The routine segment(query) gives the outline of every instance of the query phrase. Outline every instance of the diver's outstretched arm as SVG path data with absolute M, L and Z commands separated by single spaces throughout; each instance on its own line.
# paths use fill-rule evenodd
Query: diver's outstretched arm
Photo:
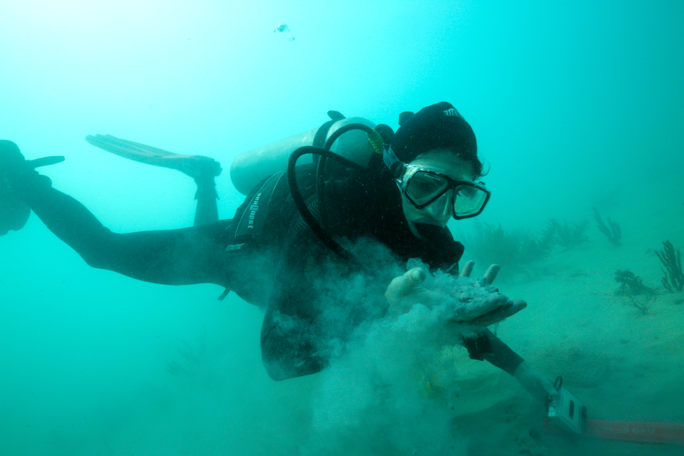
M 549 395 L 554 393 L 555 389 L 552 383 L 546 376 L 532 368 L 527 362 L 489 330 L 485 329 L 474 338 L 465 339 L 464 343 L 470 354 L 471 358 L 485 360 L 514 377 L 525 390 L 537 400 L 545 404 Z M 474 352 L 478 355 L 473 356 Z
M 541 373 L 531 368 L 527 362 L 512 349 L 502 341 L 490 330 L 486 328 L 474 336 L 463 338 L 462 343 L 467 349 L 472 359 L 485 360 L 514 377 L 533 397 L 541 402 L 546 403 L 547 397 L 555 391 L 551 382 Z M 499 265 L 491 265 L 480 280 L 483 285 L 491 285 L 496 278 L 500 269 Z M 461 272 L 461 277 L 470 277 L 475 262 L 470 261 L 466 264 Z

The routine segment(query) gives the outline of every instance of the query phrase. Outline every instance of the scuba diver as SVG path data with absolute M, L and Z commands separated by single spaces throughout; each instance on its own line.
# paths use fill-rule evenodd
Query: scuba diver
M 0 235 L 22 228 L 31 209 L 55 235 L 75 250 L 90 266 L 109 270 L 143 281 L 171 285 L 213 283 L 226 288 L 265 311 L 260 340 L 263 363 L 270 377 L 277 381 L 316 373 L 325 368 L 359 327 L 412 304 L 436 305 L 454 298 L 441 291 L 426 288 L 427 272 L 422 268 L 406 269 L 408 260 L 419 259 L 431 273 L 443 271 L 457 276 L 464 246 L 454 240 L 446 225 L 452 217 L 458 220 L 480 215 L 491 195 L 479 178 L 484 174 L 472 128 L 452 105 L 443 101 L 414 113 L 402 113 L 396 134 L 390 126 L 357 122 L 331 110 L 331 120 L 298 140 L 296 148 L 281 145 L 287 161 L 264 160 L 257 150 L 241 158 L 267 164 L 242 183 L 232 171 L 234 186 L 248 195 L 232 219 L 219 220 L 211 207 L 213 178 L 221 172 L 217 162 L 207 158 L 200 167 L 169 165 L 194 177 L 208 209 L 190 228 L 118 234 L 107 229 L 78 201 L 52 187 L 51 180 L 34 169 L 61 160 L 59 156 L 27 162 L 14 142 L 0 140 Z M 491 286 L 498 269 L 490 268 L 448 322 L 470 331 L 453 331 L 453 342 L 464 345 L 473 359 L 486 360 L 515 377 L 534 397 L 544 402 L 554 388 L 545 376 L 535 370 L 487 328 L 526 307 L 525 301 L 511 301 Z M 89 142 L 116 153 L 126 149 L 149 154 L 147 147 L 109 136 L 88 137 Z M 174 157 L 158 149 L 159 159 L 173 162 Z M 461 276 L 470 276 L 471 263 L 460 271 Z M 357 139 L 344 143 L 345 136 Z

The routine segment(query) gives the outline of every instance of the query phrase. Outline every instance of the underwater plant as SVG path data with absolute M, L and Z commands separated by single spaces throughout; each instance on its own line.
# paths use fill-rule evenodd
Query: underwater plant
M 500 223 L 496 225 L 485 223 L 476 222 L 476 227 L 475 234 L 466 239 L 466 247 L 467 251 L 475 260 L 479 264 L 485 265 L 496 263 L 507 267 L 516 262 L 516 258 L 520 249 L 521 237 L 518 233 L 504 230 Z
M 628 296 L 628 299 L 623 299 L 623 302 L 628 306 L 633 307 L 638 310 L 640 314 L 639 316 L 643 316 L 650 315 L 650 309 L 657 300 L 658 297 L 655 295 L 650 295 L 641 297 Z
M 549 220 L 546 227 L 540 233 L 537 237 L 530 235 L 524 237 L 521 246 L 521 255 L 525 262 L 530 262 L 545 259 L 549 257 L 556 243 L 556 237 L 557 223 L 553 220 Z
M 465 238 L 466 251 L 479 265 L 499 264 L 504 267 L 507 276 L 516 275 L 525 272 L 525 266 L 549 257 L 555 244 L 555 235 L 556 225 L 550 222 L 544 230 L 537 236 L 520 231 L 506 231 L 501 224 L 491 224 L 476 222 L 476 230 L 474 235 Z
M 600 214 L 596 208 L 593 208 L 594 213 L 594 217 L 597 222 L 597 226 L 601 232 L 605 235 L 612 244 L 616 246 L 621 246 L 621 229 L 617 222 L 613 221 L 607 216 L 608 225 L 605 224 L 602 219 Z
M 565 220 L 563 224 L 562 224 L 552 218 L 550 222 L 556 224 L 556 243 L 568 250 L 569 250 L 589 240 L 585 234 L 588 227 L 588 220 L 583 220 L 578 224 L 572 223 L 572 225 Z
M 615 295 L 632 296 L 644 294 L 652 295 L 655 294 L 655 290 L 649 287 L 644 285 L 641 278 L 627 269 L 625 270 L 617 270 L 615 273 L 615 281 L 619 283 L 620 285 L 619 289 L 615 291 Z
M 203 334 L 197 338 L 197 347 L 194 347 L 185 341 L 182 341 L 182 346 L 177 347 L 178 354 L 180 355 L 181 361 L 171 361 L 167 362 L 166 369 L 169 374 L 179 377 L 195 377 L 198 371 L 205 362 L 207 348 L 206 339 L 206 335 Z
M 682 271 L 681 258 L 679 249 L 675 250 L 673 244 L 668 240 L 663 242 L 664 247 L 662 251 L 656 251 L 656 254 L 666 269 L 661 269 L 664 274 L 662 281 L 663 286 L 671 293 L 675 291 L 681 291 L 684 287 L 684 274 Z

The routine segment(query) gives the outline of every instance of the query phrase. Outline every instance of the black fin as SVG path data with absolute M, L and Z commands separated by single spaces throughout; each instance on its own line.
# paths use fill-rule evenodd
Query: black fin
M 65 161 L 65 156 L 47 156 L 49 157 L 44 157 L 37 159 L 29 160 L 28 162 L 33 169 L 40 167 L 52 165 Z

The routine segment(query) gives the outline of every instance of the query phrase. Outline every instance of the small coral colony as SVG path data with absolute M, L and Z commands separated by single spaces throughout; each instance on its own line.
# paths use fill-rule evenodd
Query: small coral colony
M 506 230 L 499 224 L 478 223 L 475 235 L 465 239 L 468 247 L 468 252 L 478 264 L 498 263 L 503 267 L 508 279 L 521 275 L 532 277 L 537 274 L 531 271 L 536 263 L 549 257 L 557 250 L 568 251 L 590 241 L 586 233 L 590 223 L 586 220 L 576 223 L 550 219 L 545 227 L 537 234 Z M 662 289 L 645 285 L 640 277 L 628 269 L 615 271 L 615 281 L 620 285 L 614 294 L 621 297 L 624 303 L 638 310 L 641 315 L 649 315 L 649 310 L 660 293 L 681 293 L 684 289 L 684 273 L 682 269 L 680 250 L 667 239 L 663 244 L 662 250 L 655 250 L 655 254 L 660 261 L 663 275 L 661 282 Z M 593 213 L 597 228 L 611 245 L 617 248 L 622 245 L 622 229 L 618 223 L 608 217 L 605 221 L 598 210 L 594 208 Z M 683 303 L 684 299 L 676 299 L 674 303 Z

